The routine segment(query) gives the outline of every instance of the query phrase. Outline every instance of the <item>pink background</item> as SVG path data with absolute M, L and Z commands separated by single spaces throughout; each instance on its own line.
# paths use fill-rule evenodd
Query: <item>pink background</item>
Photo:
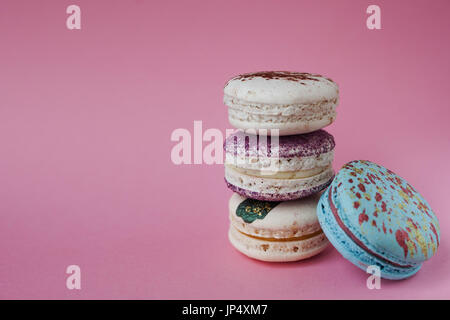
M 450 174 L 448 168 L 450 154 L 449 99 L 450 86 L 449 1 L 235 1 L 88 1 L 84 0 L 26 1 L 1 1 L 0 11 L 0 298 L 47 298 L 246 299 L 366 298 L 372 299 L 421 298 L 450 298 L 449 211 Z M 223 183 L 223 165 L 193 165 L 175 166 L 170 159 L 172 131 L 177 128 L 193 129 L 193 120 L 203 120 L 203 128 L 229 129 L 226 107 L 222 103 L 222 89 L 226 80 L 238 73 L 270 69 L 305 71 L 325 74 L 339 83 L 341 92 L 337 121 L 329 129 L 337 141 L 335 169 L 353 159 L 368 159 L 384 165 L 403 176 L 427 198 L 440 220 L 442 241 L 439 251 L 414 278 L 398 282 L 382 280 L 382 290 L 367 290 L 367 275 L 342 258 L 334 248 L 304 262 L 280 264 L 261 263 L 247 258 L 233 249 L 227 239 L 227 202 L 231 193 Z M 77 3 L 82 9 L 82 30 L 68 30 L 65 25 L 67 5 Z M 371 4 L 379 4 L 382 11 L 382 30 L 371 31 L 366 28 L 366 7 Z M 69 291 L 66 287 L 66 267 L 72 264 L 80 265 L 82 273 L 82 289 Z

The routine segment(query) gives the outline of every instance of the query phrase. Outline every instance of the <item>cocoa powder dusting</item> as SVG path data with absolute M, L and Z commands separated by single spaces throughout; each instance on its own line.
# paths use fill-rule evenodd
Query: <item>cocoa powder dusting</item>
M 303 80 L 320 81 L 316 78 L 323 78 L 320 74 L 302 73 L 298 72 L 280 71 L 264 71 L 260 72 L 250 73 L 239 75 L 233 79 L 244 81 L 249 80 L 254 78 L 259 77 L 266 79 L 266 80 L 281 79 L 292 81 L 299 82 L 304 85 Z M 324 78 L 326 79 L 332 82 L 332 79 Z

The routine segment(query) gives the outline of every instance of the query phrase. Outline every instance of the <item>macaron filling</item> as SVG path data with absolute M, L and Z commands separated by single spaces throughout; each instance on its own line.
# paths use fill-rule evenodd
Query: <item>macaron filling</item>
M 312 177 L 321 173 L 327 170 L 331 169 L 331 165 L 323 167 L 318 167 L 310 169 L 293 171 L 284 171 L 268 170 L 266 169 L 262 170 L 258 170 L 242 168 L 229 164 L 226 164 L 227 167 L 240 173 L 251 176 L 264 178 L 265 177 L 275 179 L 299 179 Z
M 246 236 L 254 239 L 266 241 L 275 242 L 299 241 L 306 240 L 312 238 L 321 234 L 323 234 L 323 232 L 321 229 L 309 234 L 304 235 L 296 237 L 283 238 L 265 237 L 257 236 L 245 233 L 240 230 L 236 228 L 235 228 L 237 231 Z
M 309 156 L 287 156 L 283 157 L 271 155 L 272 156 L 264 155 L 249 156 L 244 154 L 234 154 L 232 148 L 229 148 L 232 150 L 226 150 L 225 164 L 244 169 L 259 171 L 269 171 L 284 172 L 305 171 L 320 168 L 324 168 L 332 164 L 334 156 L 334 150 Z
M 228 184 L 238 188 L 252 192 L 257 192 L 263 194 L 272 194 L 281 196 L 291 193 L 293 194 L 306 191 L 312 192 L 310 194 L 320 191 L 330 183 L 334 175 L 334 170 L 330 167 L 318 174 L 305 178 L 279 179 L 272 178 L 271 176 L 253 176 L 244 174 L 225 165 L 225 179 Z M 259 199 L 262 200 L 275 201 L 282 200 L 293 200 L 291 199 L 276 199 L 269 198 Z M 315 190 L 313 189 L 320 186 L 322 189 Z M 249 197 L 257 199 L 254 195 L 248 196 Z M 240 193 L 239 191 L 233 188 L 234 191 Z
M 362 241 L 357 238 L 343 222 L 339 216 L 337 209 L 332 200 L 332 188 L 330 187 L 328 191 L 328 204 L 335 219 L 335 220 L 339 226 L 350 239 L 360 248 L 371 255 L 382 261 L 395 267 L 404 268 L 411 268 L 411 265 L 401 265 L 397 263 L 391 261 L 369 249 Z

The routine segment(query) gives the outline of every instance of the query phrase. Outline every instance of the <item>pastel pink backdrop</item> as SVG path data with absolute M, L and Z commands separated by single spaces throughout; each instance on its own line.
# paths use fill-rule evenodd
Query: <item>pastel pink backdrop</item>
M 376 299 L 421 298 L 450 298 L 449 211 L 450 176 L 448 166 L 450 154 L 449 99 L 450 86 L 449 1 L 235 1 L 88 1 L 84 0 L 32 1 L 7 0 L 0 7 L 0 298 L 127 299 L 271 299 L 361 298 Z M 226 108 L 222 103 L 222 89 L 226 80 L 238 73 L 272 69 L 307 71 L 328 75 L 340 85 L 341 99 L 336 122 L 328 128 L 337 141 L 335 169 L 354 159 L 368 159 L 386 166 L 403 176 L 427 198 L 440 220 L 442 241 L 438 252 L 414 278 L 398 282 L 382 281 L 382 290 L 367 290 L 367 275 L 342 258 L 334 247 L 305 262 L 280 264 L 261 263 L 247 258 L 234 250 L 227 241 L 227 202 L 231 192 L 225 188 L 222 165 L 174 165 L 170 159 L 172 131 L 177 128 L 193 129 L 193 120 L 202 120 L 204 128 L 228 129 Z M 377 3 L 382 9 L 382 30 L 372 31 L 366 28 L 366 7 Z M 69 31 L 66 27 L 66 6 L 78 4 L 82 11 L 82 30 Z M 82 290 L 66 289 L 66 267 L 72 264 L 80 265 L 82 273 Z

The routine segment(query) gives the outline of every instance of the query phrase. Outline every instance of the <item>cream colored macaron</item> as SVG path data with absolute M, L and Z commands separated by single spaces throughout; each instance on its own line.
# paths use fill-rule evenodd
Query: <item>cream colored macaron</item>
M 332 123 L 336 117 L 335 109 L 339 100 L 339 90 L 337 84 L 330 79 L 316 74 L 281 71 L 267 71 L 263 72 L 250 73 L 237 76 L 228 81 L 224 88 L 224 104 L 228 106 L 229 120 L 230 124 L 239 129 L 254 129 L 256 133 L 269 135 L 274 134 L 271 130 L 279 129 L 278 135 L 288 135 L 308 133 L 325 127 Z
M 282 262 L 302 260 L 320 253 L 328 245 L 328 241 L 321 229 L 316 214 L 316 207 L 321 194 L 317 194 L 300 200 L 280 202 L 272 202 L 249 199 L 234 193 L 229 201 L 229 216 L 230 220 L 229 239 L 232 245 L 240 252 L 252 258 L 263 261 Z

